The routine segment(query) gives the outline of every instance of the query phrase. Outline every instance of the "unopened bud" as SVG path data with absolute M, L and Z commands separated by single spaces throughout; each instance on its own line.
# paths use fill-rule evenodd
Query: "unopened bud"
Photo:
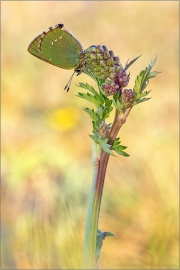
M 114 61 L 112 57 L 111 57 L 107 59 L 107 65 L 109 66 L 113 66 L 114 65 Z
M 134 100 L 135 96 L 135 95 L 132 89 L 124 89 L 121 95 L 121 99 L 125 109 L 126 108 L 127 108 L 131 106 Z
M 104 50 L 102 46 L 101 45 L 97 45 L 96 50 L 97 53 L 104 53 Z
M 114 56 L 113 58 L 114 60 L 115 65 L 116 64 L 120 64 L 120 58 L 118 56 Z
M 109 128 L 105 121 L 102 121 L 99 127 L 99 128 L 98 132 L 101 137 L 106 137 L 107 138 L 109 134 Z
M 104 51 L 104 55 L 103 53 L 104 59 L 106 59 L 110 58 L 110 55 L 108 51 Z
M 100 60 L 104 59 L 103 58 L 103 55 L 100 53 L 97 54 L 97 59 Z
M 110 57 L 114 57 L 114 52 L 113 51 L 109 51 Z
M 102 89 L 104 94 L 107 95 L 107 96 L 116 94 L 119 89 L 120 89 L 118 84 L 115 83 L 114 80 L 106 80 L 106 82 L 102 84 Z
M 128 85 L 129 81 L 129 80 L 128 76 L 125 70 L 123 70 L 119 75 L 118 77 L 119 81 L 121 87 L 126 87 Z

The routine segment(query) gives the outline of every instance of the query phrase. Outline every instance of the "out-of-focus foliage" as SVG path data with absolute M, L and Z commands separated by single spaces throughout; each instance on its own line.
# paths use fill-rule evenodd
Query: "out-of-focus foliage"
M 178 40 L 178 2 L 171 1 L 41 1 L 1 1 L 1 14 L 2 106 L 2 179 L 1 187 L 2 197 L 2 254 L 1 269 L 66 269 L 80 268 L 86 208 L 91 181 L 91 140 L 88 135 L 92 132 L 90 119 L 82 107 L 87 107 L 87 102 L 76 97 L 79 90 L 76 85 L 80 81 L 95 86 L 94 82 L 85 75 L 75 76 L 68 94 L 63 90 L 72 72 L 57 68 L 35 58 L 26 51 L 28 43 L 37 35 L 51 26 L 61 22 L 77 37 L 85 49 L 94 44 L 105 45 L 119 57 L 124 66 L 128 59 L 132 59 L 138 55 L 143 54 L 133 66 L 129 68 L 131 75 L 129 87 L 133 87 L 136 76 L 157 55 L 156 70 L 164 72 L 150 82 L 152 100 L 134 107 L 120 133 L 122 144 L 128 146 L 129 157 L 111 157 L 108 167 L 103 197 L 99 226 L 100 230 L 114 232 L 116 237 L 109 237 L 104 241 L 100 262 L 100 268 L 117 269 L 133 269 L 137 268 L 150 269 L 178 268 L 178 87 Z

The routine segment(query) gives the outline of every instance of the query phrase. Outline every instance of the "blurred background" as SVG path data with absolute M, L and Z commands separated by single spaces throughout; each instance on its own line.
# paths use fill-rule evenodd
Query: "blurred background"
M 79 81 L 95 86 L 92 80 L 84 75 L 74 77 L 69 93 L 63 90 L 73 71 L 63 70 L 39 60 L 28 53 L 26 48 L 32 39 L 43 31 L 58 23 L 63 23 L 76 37 L 82 44 L 84 49 L 94 44 L 106 45 L 108 49 L 119 55 L 123 64 L 141 54 L 140 59 L 130 68 L 131 78 L 128 88 L 133 88 L 135 77 L 157 56 L 157 62 L 154 69 L 163 72 L 149 82 L 148 90 L 152 89 L 151 100 L 134 107 L 119 135 L 123 145 L 128 146 L 127 151 L 130 157 L 111 157 L 108 166 L 103 196 L 99 225 L 100 230 L 114 232 L 116 236 L 107 238 L 104 242 L 99 265 L 100 269 L 178 269 L 178 115 L 178 61 L 179 57 L 178 10 L 179 3 L 175 1 L 41 1 L 1 1 L 1 28 L 2 40 L 1 44 L 2 78 L 2 180 L 1 184 L 2 204 L 2 252 L 1 269 L 80 269 L 86 211 L 91 182 L 91 140 L 89 136 L 92 130 L 89 116 L 83 111 L 83 107 L 92 106 L 75 95 L 82 90 L 77 87 Z M 112 112 L 109 122 L 114 121 Z

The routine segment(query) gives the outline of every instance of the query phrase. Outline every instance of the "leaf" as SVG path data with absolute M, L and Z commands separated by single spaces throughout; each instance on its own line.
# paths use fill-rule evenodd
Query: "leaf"
M 93 121 L 98 121 L 99 120 L 99 116 L 98 115 L 93 109 L 87 108 L 83 108 L 85 112 L 87 112 Z
M 157 57 L 155 59 L 151 61 L 150 65 L 147 67 L 142 71 L 140 73 L 137 77 L 135 81 L 135 84 L 133 90 L 134 91 L 136 95 L 141 92 L 144 91 L 144 90 L 147 86 L 149 82 L 149 79 L 156 77 L 156 75 L 160 73 L 161 72 L 157 72 L 155 71 L 151 72 L 151 70 L 155 63 L 156 63 Z
M 102 231 L 98 229 L 97 231 L 97 235 L 96 250 L 96 264 L 97 264 L 100 257 L 101 249 L 102 249 L 103 239 L 104 241 L 106 237 L 111 236 L 115 236 L 115 234 L 111 232 L 102 232 Z
M 102 117 L 103 115 L 103 120 L 104 120 L 109 117 L 110 113 L 113 109 L 113 107 L 111 106 L 109 107 L 104 107 L 103 113 Z
M 119 93 L 118 93 L 114 95 L 113 98 L 112 102 L 115 107 L 118 111 L 122 111 L 123 107 L 123 103 L 122 102 L 119 98 Z
M 134 102 L 133 105 L 134 106 L 138 104 L 146 101 L 152 98 L 141 98 L 143 99 L 139 99 Z
M 123 150 L 127 148 L 126 146 L 120 145 L 120 138 L 116 138 L 113 144 L 112 149 L 113 150 L 118 154 L 123 156 L 128 157 L 129 155 L 125 152 L 121 150 Z
M 107 143 L 109 139 L 107 138 L 103 138 L 97 135 L 98 134 L 94 134 L 92 135 L 88 135 L 98 144 L 99 144 L 104 151 L 113 156 L 115 156 L 114 152 L 111 150 L 111 145 Z
M 79 92 L 77 96 L 90 102 L 97 107 L 101 104 L 100 100 L 97 99 L 97 97 L 91 94 L 87 93 L 81 93 Z
M 77 84 L 78 87 L 83 88 L 91 92 L 97 99 L 98 100 L 102 103 L 103 103 L 103 99 L 104 100 L 101 94 L 98 93 L 93 87 L 86 83 L 86 84 L 80 82 L 78 86 Z
M 128 64 L 129 59 L 127 62 L 124 69 L 127 70 L 138 58 L 142 55 L 139 55 L 139 56 L 135 58 L 129 63 Z
M 107 144 L 100 144 L 100 145 L 104 151 L 113 156 L 115 156 L 114 152 L 110 149 L 111 145 Z
M 97 92 L 93 87 L 86 83 L 86 84 L 79 82 L 79 85 L 76 85 L 82 88 L 86 89 L 95 95 L 96 95 Z

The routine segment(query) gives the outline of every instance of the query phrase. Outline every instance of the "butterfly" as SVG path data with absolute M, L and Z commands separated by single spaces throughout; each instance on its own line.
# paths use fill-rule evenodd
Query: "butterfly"
M 85 66 L 84 52 L 81 44 L 69 31 L 65 29 L 63 24 L 57 24 L 53 27 L 49 27 L 49 30 L 44 31 L 32 40 L 27 49 L 29 53 L 40 59 L 53 65 L 67 70 L 74 69 L 74 72 L 65 88 L 68 92 L 73 75 L 77 72 L 77 75 L 81 74 Z

